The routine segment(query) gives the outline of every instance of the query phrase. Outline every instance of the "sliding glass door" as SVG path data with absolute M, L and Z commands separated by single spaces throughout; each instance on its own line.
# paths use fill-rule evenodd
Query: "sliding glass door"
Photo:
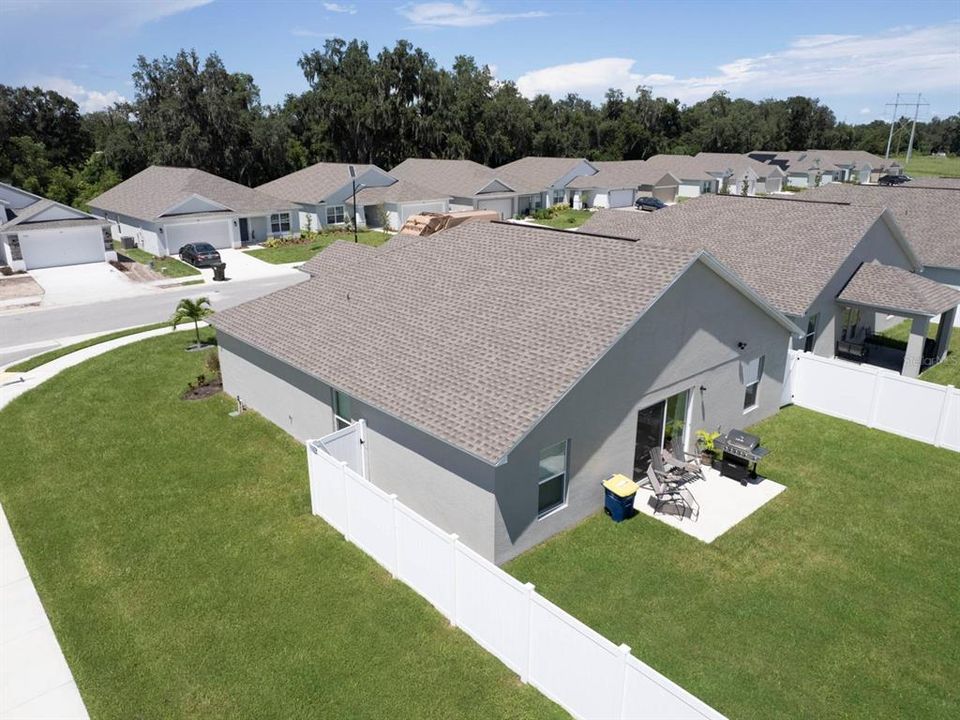
M 645 478 L 650 459 L 650 450 L 664 448 L 676 454 L 684 452 L 688 434 L 687 414 L 689 402 L 689 391 L 684 391 L 638 411 L 634 469 L 634 480 L 639 482 Z

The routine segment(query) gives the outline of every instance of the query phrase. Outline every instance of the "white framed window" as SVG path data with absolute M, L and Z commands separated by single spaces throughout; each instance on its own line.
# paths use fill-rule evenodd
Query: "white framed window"
M 326 208 L 326 224 L 343 224 L 345 221 L 345 207 L 342 205 L 334 205 Z
M 745 412 L 755 409 L 758 404 L 758 397 L 759 389 L 763 374 L 765 356 L 760 356 L 749 361 L 741 361 L 741 368 L 745 390 L 743 407 Z
M 552 192 L 552 205 L 565 204 L 565 189 L 554 189 Z
M 290 213 L 278 213 L 270 215 L 271 227 L 271 232 L 275 234 L 282 233 L 290 233 L 291 225 Z
M 349 395 L 337 390 L 333 390 L 333 406 L 335 429 L 339 430 L 353 424 L 352 399 Z
M 568 466 L 568 451 L 569 441 L 566 440 L 541 450 L 539 458 L 538 501 L 538 518 L 542 518 L 564 506 L 566 502 L 566 497 Z
M 818 322 L 819 322 L 819 312 L 810 317 L 808 321 L 807 329 L 804 340 L 804 352 L 812 352 L 814 349 L 816 339 Z

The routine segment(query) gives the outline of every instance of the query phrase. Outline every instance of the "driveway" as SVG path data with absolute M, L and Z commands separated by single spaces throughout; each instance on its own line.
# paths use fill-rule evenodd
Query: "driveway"
M 238 249 L 220 249 L 219 252 L 222 260 L 226 265 L 226 277 L 230 280 L 242 281 L 247 280 L 272 278 L 303 274 L 293 266 L 303 263 L 281 265 L 265 262 L 249 255 L 245 251 Z M 209 282 L 214 274 L 211 268 L 199 268 L 205 280 Z
M 136 296 L 157 291 L 153 288 L 131 282 L 118 270 L 104 262 L 33 270 L 28 272 L 44 291 L 42 307 L 71 305 Z

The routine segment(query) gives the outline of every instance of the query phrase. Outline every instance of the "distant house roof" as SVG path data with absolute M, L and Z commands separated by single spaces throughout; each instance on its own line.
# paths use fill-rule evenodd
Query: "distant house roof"
M 376 249 L 372 246 L 343 240 L 336 240 L 332 244 L 315 255 L 300 266 L 300 270 L 313 276 L 326 272 L 337 272 L 368 256 Z
M 50 229 L 88 225 L 105 227 L 108 223 L 87 213 L 49 199 L 40 199 L 9 213 L 14 216 L 0 224 L 0 232 L 6 232 Z
M 749 170 L 753 170 L 759 178 L 765 178 L 770 175 L 782 177 L 786 175 L 777 165 L 771 165 L 760 162 L 746 155 L 733 153 L 712 153 L 700 152 L 694 157 L 702 162 L 703 167 L 709 172 L 723 172 L 727 170 L 731 171 L 734 176 L 741 177 Z
M 651 167 L 658 168 L 671 173 L 682 180 L 714 180 L 717 176 L 709 174 L 711 170 L 715 170 L 713 164 L 689 155 L 657 154 L 644 161 Z
M 290 202 L 198 169 L 161 166 L 151 166 L 128 179 L 88 202 L 92 208 L 146 220 L 154 220 L 164 216 L 172 208 L 197 196 L 221 205 L 229 212 L 242 213 L 266 213 L 291 207 Z
M 886 208 L 892 210 L 898 224 L 917 253 L 924 265 L 939 267 L 960 268 L 960 194 L 956 190 L 917 187 L 912 184 L 889 187 L 874 185 L 855 185 L 832 183 L 809 189 L 788 198 L 794 201 L 845 203 L 856 205 Z
M 410 182 L 421 187 L 429 188 L 442 197 L 472 197 L 477 195 L 503 192 L 512 193 L 513 189 L 500 178 L 496 172 L 481 164 L 468 160 L 408 158 L 388 172 L 393 177 Z
M 699 249 L 666 247 L 508 223 L 469 223 L 426 237 L 406 237 L 386 245 L 302 283 L 218 313 L 212 321 L 216 328 L 491 464 L 497 464 L 691 263 L 699 259 L 715 268 L 720 264 Z M 790 329 L 795 327 L 754 295 L 748 296 Z
M 960 190 L 960 177 L 916 177 L 905 186 L 912 188 L 918 187 L 925 188 L 936 188 Z
M 315 204 L 323 202 L 325 198 L 351 182 L 350 167 L 353 167 L 357 177 L 371 169 L 379 169 L 375 165 L 321 162 L 261 185 L 255 188 L 259 191 L 294 202 Z
M 385 203 L 394 203 L 415 202 L 431 200 L 445 200 L 452 196 L 448 193 L 440 193 L 435 190 L 427 188 L 410 181 L 401 179 L 388 186 L 365 187 L 357 192 L 357 205 L 373 205 Z
M 875 263 L 865 263 L 857 271 L 838 296 L 840 301 L 879 309 L 918 315 L 936 316 L 960 305 L 960 292 L 948 286 L 899 268 Z
M 588 161 L 582 158 L 566 158 L 531 156 L 522 158 L 498 167 L 495 172 L 509 185 L 519 193 L 539 193 L 550 187 L 581 164 Z
M 591 164 L 599 170 L 596 174 L 576 177 L 566 187 L 576 189 L 614 189 L 637 188 L 644 186 L 652 186 L 656 187 L 679 184 L 679 179 L 661 168 L 652 166 L 644 161 L 640 160 L 628 160 L 626 161 L 595 161 Z
M 831 171 L 840 167 L 862 167 L 867 165 L 876 170 L 899 167 L 899 163 L 894 160 L 887 160 L 871 153 L 858 150 L 824 150 L 812 149 L 800 151 L 755 151 L 748 154 L 751 158 L 760 162 L 781 167 L 786 173 L 808 173 L 816 170 Z
M 868 230 L 886 214 L 882 208 L 803 203 L 778 199 L 707 195 L 692 201 L 644 215 L 613 210 L 595 212 L 581 228 L 581 232 L 628 237 L 682 248 L 701 247 L 708 250 L 781 311 L 789 315 L 802 317 Z M 909 255 L 911 251 L 888 213 L 887 221 Z

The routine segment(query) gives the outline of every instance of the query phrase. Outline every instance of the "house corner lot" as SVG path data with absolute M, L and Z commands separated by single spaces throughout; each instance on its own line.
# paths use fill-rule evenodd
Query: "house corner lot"
M 225 390 L 300 440 L 320 437 L 361 418 L 366 421 L 367 478 L 492 561 L 502 562 L 601 509 L 601 482 L 613 473 L 645 473 L 650 450 L 663 444 L 692 451 L 696 429 L 744 427 L 778 411 L 790 337 L 800 330 L 708 254 L 697 250 L 678 251 L 631 241 L 501 223 L 478 223 L 377 250 L 359 251 L 356 261 L 296 286 L 223 312 L 216 317 Z M 490 257 L 497 257 L 501 272 L 490 272 Z

